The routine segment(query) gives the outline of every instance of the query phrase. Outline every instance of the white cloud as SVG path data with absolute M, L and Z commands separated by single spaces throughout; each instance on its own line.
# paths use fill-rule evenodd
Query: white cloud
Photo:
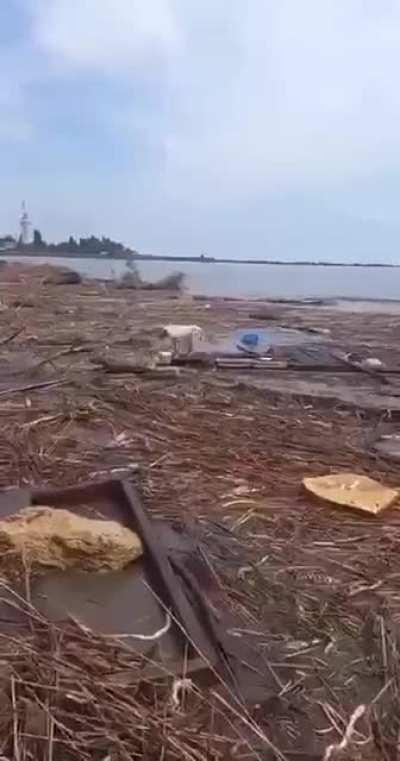
M 0 125 L 0 141 L 15 143 L 28 141 L 33 136 L 33 126 L 31 122 L 25 96 L 25 87 L 30 80 L 31 70 L 21 65 L 21 60 L 24 52 L 17 48 L 13 53 L 3 48 L 0 52 L 0 110 L 1 114 Z
M 379 202 L 379 178 L 400 175 L 400 92 L 395 81 L 400 64 L 400 0 L 216 0 L 19 0 L 32 14 L 32 45 L 41 65 L 37 82 L 51 81 L 57 87 L 59 72 L 72 88 L 77 73 L 81 87 L 105 79 L 108 87 L 93 89 L 93 108 L 100 145 L 105 124 L 111 131 L 118 151 L 118 136 L 132 137 L 132 166 L 127 157 L 124 186 L 115 181 L 115 205 L 131 213 L 131 205 L 140 210 L 133 233 L 145 219 L 161 218 L 162 226 L 152 225 L 161 239 L 169 224 L 177 239 L 198 235 L 200 217 L 204 220 L 203 228 L 218 236 L 221 218 L 235 208 L 238 240 L 242 223 L 252 229 L 262 222 L 273 231 L 273 224 L 259 219 L 272 198 L 290 198 L 281 215 L 285 228 L 288 208 L 293 223 L 293 198 L 312 197 L 328 208 L 360 218 L 365 207 L 365 177 L 370 181 L 369 210 Z M 396 219 L 396 191 L 388 191 L 392 205 L 389 218 Z M 307 234 L 312 238 L 314 211 L 305 209 L 310 223 Z M 296 229 L 303 229 L 302 209 L 294 221 Z M 118 226 L 120 212 L 110 212 Z M 96 104 L 97 91 L 105 99 Z M 120 80 L 133 86 L 119 88 Z M 382 216 L 390 201 L 383 201 Z M 71 164 L 71 177 L 79 169 Z M 247 211 L 254 199 L 255 212 Z M 91 174 L 94 195 L 98 190 Z
M 141 103 L 138 110 L 133 89 L 132 100 L 119 106 L 115 124 L 128 131 L 137 118 L 165 148 L 168 157 L 167 172 L 181 184 L 198 182 L 201 187 L 221 181 L 229 190 L 236 179 L 245 189 L 282 182 L 311 182 L 341 177 L 400 162 L 400 137 L 397 126 L 400 118 L 400 94 L 395 81 L 400 62 L 400 3 L 396 0 L 278 0 L 252 0 L 248 4 L 238 0 L 205 0 L 198 4 L 188 0 L 21 0 L 31 8 L 35 49 L 48 55 L 59 68 L 93 71 L 108 74 L 117 83 L 120 78 L 148 81 L 149 71 L 163 93 L 159 100 L 160 123 L 154 105 L 148 119 Z
M 33 16 L 33 36 L 36 43 L 40 48 L 50 54 L 59 62 L 110 73 L 116 71 L 123 72 L 126 68 L 128 75 L 132 68 L 150 66 L 173 51 L 178 43 L 178 35 L 175 20 L 168 0 L 35 0 L 32 6 Z
M 132 90 L 132 101 L 121 104 L 115 113 L 109 111 L 110 124 L 134 136 L 137 123 L 152 136 L 148 143 L 161 146 L 160 154 L 167 157 L 165 173 L 172 189 L 185 194 L 190 187 L 196 192 L 236 193 L 259 192 L 260 188 L 336 181 L 400 162 L 400 137 L 397 126 L 400 116 L 400 93 L 393 82 L 400 63 L 400 4 L 395 0 L 335 0 L 251 0 L 250 4 L 237 0 L 205 0 L 200 4 L 182 0 L 29 0 L 33 13 L 33 37 L 36 45 L 62 67 L 81 69 L 111 75 L 111 82 L 123 79 L 146 82 L 150 76 L 160 85 L 159 106 L 147 115 L 141 104 L 135 103 L 136 90 Z
M 387 0 L 378 5 L 364 0 L 282 0 L 251 0 L 236 25 L 237 48 L 231 55 L 230 77 L 225 65 L 219 77 L 218 64 L 207 93 L 206 81 L 190 88 L 190 61 L 185 71 L 176 71 L 176 97 L 181 108 L 169 136 L 170 175 L 174 174 L 184 188 L 188 182 L 195 182 L 200 193 L 208 186 L 221 198 L 221 192 L 246 194 L 282 185 L 286 187 L 330 182 L 370 173 L 377 169 L 400 167 L 400 93 L 396 85 L 396 73 L 400 65 L 400 4 Z M 223 60 L 224 45 L 222 40 L 220 51 Z M 204 39 L 204 56 L 208 42 Z

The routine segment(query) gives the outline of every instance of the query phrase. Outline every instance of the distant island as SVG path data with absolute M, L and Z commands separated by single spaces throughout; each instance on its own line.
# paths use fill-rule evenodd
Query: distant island
M 40 231 L 36 228 L 33 233 L 33 240 L 28 243 L 23 243 L 22 239 L 17 240 L 13 236 L 9 235 L 0 238 L 0 253 L 3 252 L 9 255 L 42 256 L 61 256 L 82 258 L 83 257 L 109 257 L 121 259 L 129 259 L 139 256 L 138 252 L 130 249 L 119 242 L 114 241 L 106 237 L 99 238 L 93 235 L 87 238 L 82 238 L 76 239 L 71 235 L 68 240 L 57 243 L 48 243 L 44 240 Z
M 180 256 L 156 254 L 143 254 L 120 243 L 103 236 L 99 238 L 93 235 L 86 238 L 77 239 L 71 235 L 68 240 L 57 243 L 48 243 L 44 240 L 40 231 L 35 228 L 32 242 L 24 243 L 10 235 L 0 237 L 0 257 L 2 253 L 8 256 L 28 256 L 81 258 L 110 259 L 134 262 L 147 261 L 196 262 L 211 264 L 225 263 L 234 264 L 260 265 L 301 266 L 384 268 L 395 268 L 400 266 L 399 264 L 384 263 L 338 262 L 307 260 L 290 261 L 275 259 L 240 259 L 211 257 L 204 254 L 197 256 Z

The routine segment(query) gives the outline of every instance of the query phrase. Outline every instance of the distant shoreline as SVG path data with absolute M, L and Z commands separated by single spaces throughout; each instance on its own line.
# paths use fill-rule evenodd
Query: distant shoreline
M 399 268 L 400 264 L 384 263 L 376 263 L 313 261 L 301 261 L 238 259 L 223 258 L 178 256 L 160 255 L 136 255 L 83 253 L 83 252 L 76 253 L 65 251 L 26 251 L 5 249 L 0 251 L 0 257 L 12 257 L 48 258 L 91 259 L 111 262 L 116 261 L 134 262 L 136 264 L 149 261 L 184 262 L 191 262 L 205 264 L 228 264 L 295 266 L 330 267 L 385 268 Z

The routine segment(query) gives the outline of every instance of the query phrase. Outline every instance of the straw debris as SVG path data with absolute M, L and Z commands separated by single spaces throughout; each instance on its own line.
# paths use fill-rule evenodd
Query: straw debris
M 118 473 L 138 473 L 148 513 L 193 534 L 200 552 L 217 578 L 238 623 L 234 636 L 250 639 L 275 685 L 276 697 L 265 705 L 249 708 L 233 707 L 200 687 L 176 690 L 174 679 L 188 679 L 182 657 L 182 670 L 156 682 L 142 678 L 144 661 L 119 640 L 85 632 L 77 623 L 57 628 L 19 601 L 30 621 L 27 637 L 11 636 L 1 624 L 0 661 L 11 665 L 12 672 L 0 677 L 0 755 L 20 761 L 31 758 L 58 761 L 129 761 L 133 758 L 194 761 L 298 759 L 320 761 L 329 750 L 330 760 L 392 761 L 397 755 L 400 708 L 399 654 L 400 632 L 400 512 L 394 505 L 375 518 L 314 501 L 300 488 L 303 478 L 346 472 L 365 475 L 395 489 L 399 487 L 398 463 L 375 452 L 371 444 L 382 434 L 399 431 L 400 387 L 393 374 L 389 393 L 365 373 L 295 372 L 264 373 L 262 382 L 243 373 L 202 369 L 164 381 L 154 381 L 146 374 L 107 372 L 92 360 L 130 342 L 135 332 L 173 323 L 199 325 L 207 335 L 225 334 L 239 326 L 251 327 L 249 303 L 206 299 L 210 306 L 175 293 L 131 290 L 91 281 L 49 289 L 30 269 L 15 282 L 0 279 L 0 338 L 15 337 L 4 347 L 17 358 L 28 350 L 35 355 L 34 369 L 12 374 L 13 356 L 3 371 L 0 386 L 0 486 L 69 485 Z M 308 306 L 301 314 L 302 324 L 330 329 L 333 339 L 349 352 L 365 347 L 392 367 L 400 367 L 398 315 L 349 313 Z M 48 722 L 44 731 L 37 713 L 37 732 L 25 728 L 33 702 Z M 285 324 L 296 326 L 300 308 L 285 306 Z M 117 682 L 124 668 L 134 677 L 122 686 Z M 30 308 L 23 307 L 29 282 Z M 358 705 L 366 711 L 352 723 Z

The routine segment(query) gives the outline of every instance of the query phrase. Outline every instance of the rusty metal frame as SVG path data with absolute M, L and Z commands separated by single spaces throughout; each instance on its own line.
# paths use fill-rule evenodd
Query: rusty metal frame
M 182 644 L 189 642 L 195 656 L 200 655 L 205 668 L 210 668 L 216 672 L 226 684 L 237 690 L 237 684 L 227 651 L 224 645 L 222 632 L 213 619 L 213 615 L 195 579 L 186 571 L 180 558 L 165 547 L 162 539 L 142 505 L 138 492 L 134 485 L 127 481 L 108 480 L 100 482 L 84 482 L 77 486 L 58 489 L 33 489 L 30 495 L 31 504 L 51 504 L 57 506 L 76 504 L 80 502 L 90 502 L 100 498 L 107 498 L 117 502 L 124 510 L 127 521 L 140 537 L 144 548 L 144 564 L 153 589 L 166 609 L 171 611 L 178 624 L 178 636 L 182 636 Z

